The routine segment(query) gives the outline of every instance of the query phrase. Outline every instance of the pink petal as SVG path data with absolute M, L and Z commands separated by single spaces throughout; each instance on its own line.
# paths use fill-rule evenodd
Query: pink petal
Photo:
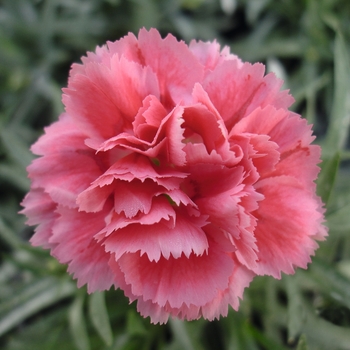
M 86 189 L 94 179 L 100 175 L 101 171 L 92 157 L 87 155 L 71 152 L 64 152 L 50 154 L 34 160 L 28 168 L 29 176 L 32 180 L 32 187 L 43 188 L 55 202 L 72 208 L 77 207 L 76 200 L 77 195 Z
M 245 163 L 245 170 L 252 172 L 248 175 L 256 180 L 260 177 L 264 176 L 264 174 L 272 172 L 275 168 L 280 158 L 280 154 L 278 151 L 279 147 L 275 142 L 271 141 L 269 136 L 256 134 L 240 133 L 242 134 L 232 135 L 230 137 L 230 142 L 236 146 L 240 146 L 246 159 L 241 163 Z M 253 175 L 257 172 L 256 176 Z
M 89 293 L 99 290 L 100 291 L 109 289 L 115 281 L 113 274 L 109 266 L 109 254 L 106 253 L 104 247 L 94 239 L 94 235 L 103 228 L 105 224 L 104 219 L 107 212 L 101 212 L 96 214 L 80 212 L 74 209 L 70 209 L 63 207 L 59 207 L 58 212 L 61 216 L 56 222 L 53 229 L 53 234 L 49 243 L 53 243 L 57 246 L 52 250 L 52 255 L 56 257 L 61 263 L 68 264 L 68 272 L 72 274 L 78 281 L 78 288 L 87 284 Z
M 156 134 L 151 142 L 143 140 L 129 133 L 124 132 L 107 140 L 100 146 L 99 151 L 104 152 L 108 151 L 117 147 L 123 148 L 131 152 L 135 152 L 153 158 L 160 158 L 168 164 L 180 166 L 184 165 L 186 162 L 186 156 L 183 150 L 184 144 L 182 143 L 183 137 L 183 129 L 181 126 L 183 122 L 182 113 L 183 115 L 183 107 L 177 106 L 163 119 Z M 140 123 L 138 119 L 137 124 Z
M 223 118 L 229 131 L 240 120 L 251 113 L 257 108 L 262 108 L 268 105 L 273 105 L 277 108 L 286 108 L 290 106 L 294 99 L 286 92 L 280 92 L 282 81 L 277 79 L 272 73 L 264 77 L 264 66 L 261 64 L 254 64 L 244 63 L 241 67 L 236 60 L 229 60 L 216 67 L 212 73 L 208 75 L 202 85 L 208 94 L 212 102 Z M 225 89 L 221 88 L 224 81 L 225 83 Z
M 107 41 L 107 44 L 109 52 L 109 57 L 115 55 L 116 53 L 119 57 L 123 56 L 129 61 L 138 63 L 143 66 L 145 65 L 144 58 L 142 53 L 139 47 L 138 40 L 133 33 L 128 33 L 127 35 L 118 40 L 114 42 Z
M 80 210 L 88 212 L 96 212 L 102 209 L 106 201 L 111 194 L 115 192 L 115 208 L 119 213 L 125 208 L 129 215 L 140 210 L 149 210 L 152 196 L 166 191 L 164 189 L 171 190 L 176 189 L 186 174 L 182 172 L 177 171 L 172 168 L 162 168 L 157 171 L 148 158 L 136 154 L 132 154 L 123 158 L 114 164 L 102 175 L 95 180 L 90 187 L 78 195 L 76 202 Z M 131 194 L 133 194 L 132 198 L 127 197 Z M 135 212 L 135 207 L 140 208 Z
M 298 115 L 283 109 L 277 109 L 271 106 L 268 106 L 264 108 L 259 108 L 254 111 L 235 125 L 230 133 L 232 134 L 250 133 L 270 135 L 270 140 L 274 142 L 279 146 L 278 151 L 281 153 L 287 152 L 298 147 L 308 147 L 315 137 L 312 136 L 311 126 L 307 125 L 307 121 Z
M 214 247 L 209 249 L 208 253 L 201 256 L 192 255 L 188 258 L 183 256 L 177 259 L 171 257 L 168 259 L 162 258 L 157 262 L 153 262 L 149 261 L 146 255 L 140 257 L 138 253 L 131 253 L 123 255 L 117 262 L 125 276 L 125 283 L 131 285 L 131 293 L 136 296 L 141 296 L 145 301 L 149 300 L 163 307 L 167 302 L 172 307 L 181 307 L 183 304 L 201 306 L 209 302 L 214 298 L 219 290 L 223 290 L 227 288 L 230 274 L 232 273 L 233 266 L 232 259 L 221 251 L 217 251 Z M 205 273 L 197 273 L 201 271 Z
M 183 116 L 184 122 L 181 126 L 186 130 L 185 135 L 186 142 L 191 142 L 192 135 L 200 135 L 202 141 L 206 147 L 209 154 L 213 150 L 219 150 L 227 141 L 225 136 L 220 129 L 219 122 L 215 116 L 204 106 L 200 104 L 196 104 L 185 108 Z
M 289 274 L 294 273 L 294 267 L 306 267 L 311 260 L 309 255 L 313 255 L 317 245 L 314 239 L 320 232 L 324 232 L 324 228 L 321 224 L 323 216 L 323 212 L 319 206 L 320 203 L 309 189 L 304 189 L 300 182 L 294 178 L 289 176 L 279 176 L 265 179 L 259 182 L 256 187 L 258 191 L 264 195 L 265 199 L 260 203 L 259 208 L 254 214 L 256 216 L 258 224 L 255 231 L 258 248 L 258 266 L 254 271 L 258 274 L 268 274 L 280 279 L 281 272 Z
M 21 204 L 24 208 L 20 213 L 26 215 L 28 219 L 26 222 L 29 225 L 38 225 L 36 229 L 35 228 L 35 233 L 30 240 L 31 244 L 34 246 L 41 246 L 46 249 L 51 249 L 56 245 L 49 242 L 49 240 L 52 234 L 52 228 L 58 215 L 55 211 L 57 205 L 52 200 L 48 194 L 44 193 L 42 189 L 31 189 L 30 191 L 23 200 Z
M 188 259 L 191 254 L 202 255 L 208 250 L 208 244 L 206 236 L 202 228 L 206 223 L 202 217 L 198 218 L 188 216 L 184 213 L 176 212 L 176 225 L 173 220 L 169 221 L 163 220 L 148 225 L 142 224 L 131 224 L 110 234 L 104 243 L 107 251 L 115 254 L 115 259 L 119 260 L 124 253 L 133 253 L 140 252 L 140 255 L 147 254 L 149 260 L 158 262 L 161 256 L 168 260 L 171 256 L 177 260 L 183 253 Z
M 226 46 L 220 53 L 220 46 L 215 40 L 212 42 L 206 42 L 191 40 L 189 47 L 190 51 L 195 55 L 200 62 L 205 68 L 209 70 L 213 70 L 216 66 L 220 64 L 226 60 L 236 60 L 241 63 L 241 60 L 237 56 L 229 53 L 229 48 Z
M 214 196 L 217 194 L 230 190 L 235 189 L 242 184 L 244 177 L 243 167 L 239 166 L 233 167 L 232 168 L 226 167 L 220 164 L 214 164 L 197 162 L 199 163 L 192 165 L 186 167 L 186 171 L 191 174 L 182 184 L 181 187 L 192 199 L 193 195 L 197 198 Z M 220 179 L 219 183 L 216 181 Z
M 219 319 L 221 315 L 222 316 L 227 316 L 228 312 L 228 304 L 237 311 L 239 307 L 239 299 L 243 299 L 243 295 L 244 289 L 248 286 L 255 276 L 253 272 L 240 264 L 237 260 L 233 258 L 234 262 L 234 268 L 233 272 L 230 277 L 229 281 L 229 285 L 227 289 L 220 293 L 218 295 L 216 298 L 202 307 L 202 316 L 209 320 Z
M 59 120 L 50 126 L 45 129 L 45 134 L 40 137 L 32 146 L 31 149 L 34 154 L 41 155 L 45 155 L 53 153 L 75 152 L 78 150 L 88 150 L 88 146 L 85 146 L 84 142 L 87 136 L 78 129 L 76 125 L 68 114 L 64 113 L 60 115 Z
M 164 118 L 166 117 L 167 113 L 163 106 L 155 96 L 150 95 L 145 98 L 143 102 L 143 106 L 139 110 L 137 114 L 133 123 L 134 132 L 135 136 L 150 143 L 155 139 L 158 130 Z
M 275 171 L 273 172 L 273 176 L 286 175 L 292 176 L 296 179 L 306 188 L 310 190 L 315 190 L 316 186 L 315 181 L 320 170 L 320 169 L 317 165 L 320 161 L 321 148 L 316 145 L 310 145 L 309 147 L 301 148 L 296 149 L 291 152 L 287 152 L 283 154 L 281 161 L 277 165 Z
M 68 88 L 64 90 L 63 101 L 67 111 L 72 117 L 78 125 L 92 137 L 102 137 L 102 139 L 107 139 L 120 133 L 124 127 L 132 122 L 138 110 L 142 105 L 142 100 L 150 94 L 157 96 L 159 95 L 158 84 L 156 77 L 149 67 L 143 67 L 136 63 L 127 61 L 125 58 L 116 55 L 111 57 L 110 67 L 96 62 L 87 62 L 85 66 L 85 74 L 76 74 L 70 77 L 69 81 Z
M 178 42 L 175 37 L 170 34 L 163 40 L 158 31 L 154 29 L 149 30 L 141 29 L 139 33 L 139 47 L 142 53 L 144 60 L 144 64 L 152 69 L 158 77 L 162 102 L 166 108 L 171 108 L 175 105 L 190 98 L 193 86 L 196 82 L 201 80 L 203 76 L 203 67 L 196 58 L 190 51 L 184 42 Z

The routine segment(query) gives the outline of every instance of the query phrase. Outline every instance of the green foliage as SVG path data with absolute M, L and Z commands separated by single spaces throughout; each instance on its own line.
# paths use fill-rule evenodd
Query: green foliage
M 298 349 L 350 349 L 350 157 L 349 142 L 350 104 L 349 27 L 350 5 L 349 0 L 168 0 L 3 0 L 0 5 L 0 240 L 0 347 L 5 350 L 94 349 L 116 350 L 145 349 L 173 350 L 180 349 Z M 63 109 L 60 88 L 66 85 L 70 64 L 107 40 L 115 40 L 129 31 L 137 32 L 143 26 L 156 27 L 164 34 L 170 32 L 187 41 L 194 39 L 211 40 L 215 38 L 245 60 L 263 62 L 285 80 L 285 88 L 290 89 L 296 100 L 292 108 L 314 124 L 318 142 L 323 148 L 323 162 L 318 184 L 318 192 L 326 203 L 329 237 L 321 246 L 308 270 L 298 270 L 294 276 L 285 276 L 279 281 L 269 278 L 257 278 L 246 291 L 239 312 L 230 311 L 228 317 L 211 323 L 201 320 L 190 322 L 171 321 L 166 325 L 154 325 L 140 316 L 119 290 L 87 295 L 85 288 L 79 290 L 63 268 L 44 251 L 30 247 L 28 240 L 33 231 L 25 227 L 19 204 L 29 187 L 25 169 L 33 158 L 28 148 L 42 132 L 42 128 L 52 122 Z

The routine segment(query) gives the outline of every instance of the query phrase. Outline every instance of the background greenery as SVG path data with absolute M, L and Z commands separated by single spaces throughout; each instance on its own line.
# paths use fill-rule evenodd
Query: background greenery
M 5 350 L 94 349 L 196 349 L 350 349 L 350 156 L 348 136 L 350 113 L 350 0 L 128 0 L 0 0 L 0 291 L 0 348 Z M 42 132 L 42 128 L 55 120 L 63 109 L 60 88 L 66 85 L 70 64 L 108 40 L 116 40 L 130 31 L 137 32 L 141 26 L 158 28 L 164 34 L 171 32 L 186 41 L 193 39 L 211 40 L 215 38 L 222 44 L 226 44 L 243 59 L 253 62 L 260 61 L 285 80 L 285 87 L 290 89 L 296 100 L 293 108 L 314 124 L 317 140 L 323 147 L 322 171 L 318 183 L 319 193 L 327 204 L 327 218 L 330 231 L 328 240 L 322 243 L 308 270 L 298 270 L 294 276 L 285 276 L 280 280 L 258 277 L 246 291 L 239 312 L 230 312 L 228 317 L 211 323 L 203 320 L 190 322 L 170 321 L 166 326 L 151 325 L 148 319 L 141 318 L 119 290 L 87 295 L 85 288 L 78 290 L 63 266 L 59 265 L 46 251 L 32 248 L 27 242 L 33 231 L 24 225 L 25 218 L 17 214 L 20 202 L 29 187 L 25 169 L 33 157 L 28 148 Z

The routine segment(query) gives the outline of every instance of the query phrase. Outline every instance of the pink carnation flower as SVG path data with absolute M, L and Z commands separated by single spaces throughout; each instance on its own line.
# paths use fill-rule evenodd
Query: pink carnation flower
M 293 274 L 295 267 L 306 268 L 317 247 L 316 240 L 323 240 L 327 234 L 323 221 L 323 204 L 316 195 L 314 181 L 319 173 L 320 147 L 310 143 L 314 140 L 311 128 L 300 116 L 288 110 L 294 99 L 285 91 L 280 91 L 282 83 L 274 74 L 264 75 L 264 65 L 245 63 L 215 42 L 191 42 L 189 46 L 169 35 L 163 40 L 157 30 L 141 29 L 137 38 L 132 34 L 97 49 L 82 59 L 83 64 L 74 64 L 63 97 L 65 111 L 55 123 L 45 129 L 45 133 L 32 147 L 33 153 L 40 156 L 27 168 L 33 185 L 22 203 L 29 225 L 38 225 L 30 243 L 51 250 L 51 254 L 66 265 L 80 286 L 87 284 L 88 292 L 109 289 L 112 285 L 123 290 L 130 301 L 137 300 L 137 307 L 142 316 L 150 316 L 152 322 L 165 323 L 169 316 L 190 320 L 202 317 L 212 320 L 228 313 L 228 304 L 237 309 L 244 290 L 256 275 L 270 275 L 279 279 L 282 273 Z

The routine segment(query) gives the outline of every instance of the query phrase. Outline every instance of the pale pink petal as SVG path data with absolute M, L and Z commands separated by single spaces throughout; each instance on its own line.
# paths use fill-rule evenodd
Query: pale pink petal
M 220 46 L 215 40 L 212 42 L 205 42 L 192 40 L 189 45 L 190 51 L 195 55 L 202 65 L 204 65 L 207 70 L 213 70 L 216 66 L 220 64 L 226 60 L 236 60 L 241 64 L 241 60 L 235 55 L 231 54 L 228 46 L 224 47 L 220 52 Z

